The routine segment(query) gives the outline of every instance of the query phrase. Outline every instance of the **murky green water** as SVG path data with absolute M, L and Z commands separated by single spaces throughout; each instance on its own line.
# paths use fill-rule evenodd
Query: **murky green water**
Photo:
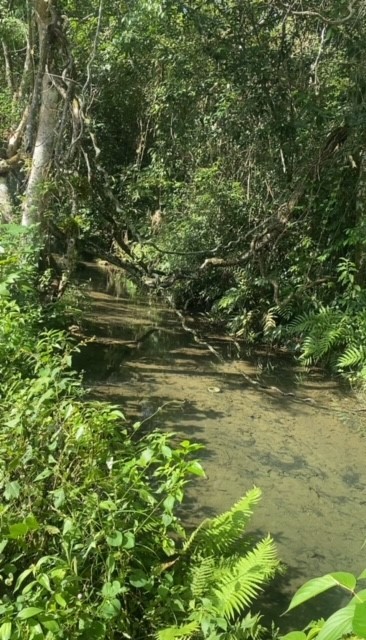
M 152 425 L 168 429 L 205 445 L 202 456 L 208 479 L 195 481 L 189 489 L 183 517 L 188 524 L 198 522 L 204 517 L 226 509 L 254 484 L 263 489 L 263 498 L 253 520 L 252 531 L 262 534 L 271 531 L 287 571 L 262 600 L 261 607 L 272 618 L 286 608 L 295 589 L 307 579 L 335 570 L 361 571 L 366 565 L 366 551 L 361 549 L 366 536 L 366 468 L 365 464 L 366 442 L 366 425 L 362 424 L 363 413 L 356 414 L 357 399 L 340 388 L 335 381 L 325 379 L 318 372 L 304 377 L 285 360 L 272 360 L 272 374 L 265 381 L 303 398 L 310 398 L 312 402 L 295 402 L 294 398 L 251 386 L 243 376 L 243 372 L 255 379 L 258 374 L 257 364 L 269 364 L 264 356 L 251 361 L 228 360 L 221 362 L 183 330 L 175 314 L 146 295 L 131 297 L 122 288 L 116 297 L 114 288 L 108 290 L 107 278 L 100 270 L 85 271 L 84 279 L 93 278 L 90 288 L 91 306 L 86 315 L 86 328 L 97 337 L 80 358 L 95 396 L 121 404 L 128 419 L 144 418 L 163 408 L 152 420 Z M 331 612 L 334 604 L 340 604 L 341 594 L 331 593 L 280 621 L 281 628 L 290 628 Z M 226 357 L 230 351 L 230 343 L 212 335 L 209 340 Z M 153 327 L 152 332 L 140 344 L 133 343 Z

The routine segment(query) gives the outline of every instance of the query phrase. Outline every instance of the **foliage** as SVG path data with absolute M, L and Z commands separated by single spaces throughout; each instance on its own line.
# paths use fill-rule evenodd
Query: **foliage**
M 147 3 L 142 1 L 123 6 L 112 18 L 105 14 L 96 74 L 100 101 L 94 112 L 102 136 L 104 159 L 115 179 L 113 188 L 123 209 L 116 219 L 147 262 L 164 274 L 180 274 L 171 290 L 178 305 L 209 310 L 217 321 L 225 323 L 230 332 L 251 342 L 258 340 L 300 348 L 304 362 L 326 361 L 339 372 L 362 371 L 363 318 L 360 314 L 364 301 L 364 222 L 361 214 L 364 200 L 364 168 L 359 152 L 364 116 L 364 87 L 360 74 L 365 54 L 362 20 L 354 21 L 349 29 L 340 25 L 329 26 L 325 17 L 344 13 L 343 3 L 323 3 L 319 18 L 316 6 L 303 13 L 250 2 L 240 6 L 236 3 L 172 2 Z M 149 222 L 157 209 L 162 213 L 162 224 L 153 230 Z M 218 257 L 227 265 L 202 267 L 206 258 Z M 302 317 L 314 318 L 307 334 L 300 327 Z M 123 80 L 111 91 L 110 77 L 113 71 Z M 285 223 L 279 221 L 288 202 L 291 210 Z M 123 149 L 119 149 L 115 131 L 122 131 Z M 263 250 L 259 248 L 267 233 L 270 240 Z M 347 316 L 338 332 L 339 313 Z M 354 16 L 360 16 L 361 4 L 355 3 Z M 327 311 L 330 325 L 323 331 Z
M 126 2 L 64 0 L 55 36 L 62 47 L 50 48 L 49 68 L 55 67 L 60 98 L 57 143 L 47 182 L 43 181 L 44 234 L 51 233 L 64 250 L 70 240 L 80 247 L 134 263 L 181 307 L 205 310 L 231 333 L 249 341 L 285 346 L 301 354 L 303 362 L 323 362 L 339 373 L 364 379 L 364 321 L 366 246 L 364 211 L 366 188 L 365 159 L 365 35 L 364 2 L 357 0 L 347 9 L 345 0 L 309 2 L 305 10 L 296 2 L 290 7 L 251 0 L 245 3 L 167 0 Z M 6 141 L 18 129 L 24 105 L 37 105 L 37 73 L 30 73 L 21 100 L 17 92 L 26 63 L 25 38 L 37 49 L 34 16 L 18 3 L 4 3 L 0 32 L 9 64 L 1 67 L 1 163 L 7 159 Z M 29 151 L 23 139 L 19 164 L 12 165 L 7 184 L 14 204 L 21 202 L 31 163 L 26 159 Z M 8 86 L 11 75 L 15 92 Z M 160 223 L 153 223 L 157 211 Z
M 274 574 L 278 568 L 278 561 L 272 540 L 267 537 L 254 546 L 248 541 L 243 539 L 243 534 L 254 507 L 260 498 L 261 492 L 255 487 L 227 512 L 210 520 L 205 520 L 186 542 L 176 567 L 175 578 L 184 588 L 181 598 L 180 608 L 174 613 L 178 623 L 157 633 L 158 640 L 171 640 L 175 638 L 214 638 L 221 639 L 254 637 L 259 630 L 259 617 L 248 614 L 242 619 L 243 615 L 266 583 Z
M 177 506 L 182 502 L 188 477 L 204 475 L 201 465 L 192 456 L 201 447 L 185 440 L 177 444 L 173 435 L 156 432 L 141 434 L 139 423 L 129 427 L 118 407 L 87 400 L 79 376 L 70 369 L 73 348 L 64 332 L 45 328 L 43 311 L 35 296 L 33 249 L 16 227 L 7 226 L 3 239 L 0 267 L 0 363 L 2 382 L 0 402 L 0 638 L 9 640 L 104 639 L 167 637 L 191 633 L 202 637 L 221 638 L 254 636 L 260 629 L 258 617 L 249 615 L 248 607 L 279 565 L 272 541 L 268 538 L 253 546 L 242 534 L 260 494 L 256 488 L 224 515 L 206 521 L 188 539 L 176 513 Z
M 364 381 L 366 373 L 366 354 L 363 347 L 366 337 L 365 293 L 355 279 L 356 267 L 350 260 L 342 259 L 337 267 L 339 283 L 343 286 L 343 292 L 332 305 L 326 307 L 320 306 L 293 319 L 288 326 L 288 333 L 294 335 L 302 337 L 301 347 L 302 351 L 300 359 L 307 365 L 328 360 L 338 372 L 353 371 L 353 378 L 357 372 L 357 378 Z
M 302 585 L 293 597 L 287 611 L 289 611 L 303 603 L 332 588 L 340 586 L 351 598 L 345 606 L 339 609 L 326 620 L 323 619 L 309 624 L 305 631 L 294 631 L 282 636 L 282 640 L 339 640 L 344 637 L 351 635 L 358 638 L 366 638 L 366 590 L 360 587 L 366 576 L 366 571 L 363 571 L 357 579 L 353 574 L 344 572 L 331 573 L 311 580 Z

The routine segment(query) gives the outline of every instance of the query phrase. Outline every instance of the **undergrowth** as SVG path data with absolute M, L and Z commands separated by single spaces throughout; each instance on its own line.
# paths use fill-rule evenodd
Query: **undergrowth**
M 0 374 L 2 380 L 0 406 L 0 640 L 18 640 L 91 639 L 95 640 L 197 638 L 223 639 L 257 637 L 261 630 L 258 616 L 250 616 L 249 606 L 279 566 L 272 540 L 267 538 L 255 544 L 242 536 L 260 494 L 259 489 L 253 489 L 229 511 L 220 517 L 207 519 L 189 539 L 176 513 L 176 506 L 182 502 L 186 483 L 192 475 L 203 476 L 204 472 L 194 456 L 200 447 L 185 440 L 176 445 L 172 443 L 173 434 L 154 432 L 142 435 L 137 424 L 129 426 L 119 408 L 104 403 L 87 401 L 80 377 L 70 369 L 73 348 L 64 332 L 46 327 L 44 314 L 37 291 L 37 272 L 29 243 L 18 228 L 8 226 L 3 234 L 0 259 Z

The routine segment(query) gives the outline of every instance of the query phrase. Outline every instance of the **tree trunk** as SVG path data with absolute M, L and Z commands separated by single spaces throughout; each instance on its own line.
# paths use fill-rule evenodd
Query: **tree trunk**
M 42 86 L 41 106 L 40 110 L 38 128 L 32 160 L 32 166 L 25 195 L 22 214 L 22 226 L 29 226 L 40 222 L 42 214 L 42 204 L 44 200 L 44 195 L 42 191 L 43 184 L 46 179 L 51 163 L 53 152 L 58 115 L 58 109 L 59 95 L 57 90 L 53 84 L 49 73 L 45 72 L 43 77 Z
M 0 175 L 0 221 L 2 224 L 11 222 L 13 219 L 13 204 L 10 196 L 7 179 L 7 175 Z
M 358 241 L 355 248 L 355 262 L 357 269 L 357 283 L 364 288 L 366 279 L 366 257 L 365 216 L 366 194 L 366 161 L 365 154 L 361 151 L 359 155 L 359 174 L 356 205 L 356 219 L 355 228 L 358 229 Z

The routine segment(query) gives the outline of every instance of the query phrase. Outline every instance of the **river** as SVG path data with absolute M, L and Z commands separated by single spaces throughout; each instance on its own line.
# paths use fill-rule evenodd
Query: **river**
M 318 371 L 305 374 L 288 359 L 262 354 L 239 360 L 233 356 L 231 341 L 211 333 L 208 340 L 224 357 L 224 362 L 219 360 L 205 347 L 194 342 L 192 335 L 183 330 L 175 313 L 145 293 L 136 294 L 131 284 L 112 282 L 106 271 L 89 265 L 81 279 L 90 301 L 84 320 L 86 331 L 97 338 L 81 354 L 79 363 L 85 370 L 86 382 L 95 397 L 119 404 L 128 420 L 144 419 L 155 413 L 147 426 L 176 431 L 178 437 L 200 442 L 205 447 L 200 456 L 208 478 L 190 483 L 182 516 L 187 525 L 198 523 L 204 518 L 227 509 L 255 484 L 263 490 L 263 498 L 253 518 L 251 533 L 263 535 L 269 531 L 276 542 L 281 560 L 286 566 L 286 572 L 261 600 L 260 606 L 267 619 L 275 617 L 283 629 L 302 626 L 305 622 L 330 613 L 341 601 L 342 596 L 336 592 L 323 595 L 305 607 L 279 620 L 296 588 L 306 580 L 333 571 L 360 572 L 366 565 L 365 552 L 362 548 L 366 535 L 365 522 L 366 506 L 366 426 L 358 399 L 335 380 L 327 378 Z M 243 373 L 254 380 L 261 379 L 267 386 L 274 385 L 296 397 L 249 384 Z M 133 342 L 145 335 L 145 339 L 137 344 Z

